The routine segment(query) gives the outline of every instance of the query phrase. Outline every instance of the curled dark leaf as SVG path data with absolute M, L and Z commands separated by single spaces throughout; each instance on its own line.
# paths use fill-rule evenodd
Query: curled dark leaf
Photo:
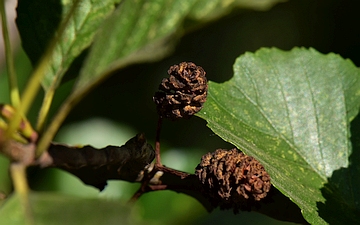
M 138 134 L 124 145 L 119 147 L 117 146 L 108 146 L 101 149 L 97 149 L 91 146 L 75 147 L 58 144 L 52 144 L 46 153 L 40 158 L 40 165 L 43 167 L 54 167 L 62 169 L 71 173 L 81 179 L 84 183 L 95 187 L 101 190 L 105 187 L 107 180 L 115 179 L 133 182 L 138 181 L 141 177 L 142 172 L 148 164 L 150 164 L 154 158 L 154 151 L 151 145 L 148 144 L 143 134 Z

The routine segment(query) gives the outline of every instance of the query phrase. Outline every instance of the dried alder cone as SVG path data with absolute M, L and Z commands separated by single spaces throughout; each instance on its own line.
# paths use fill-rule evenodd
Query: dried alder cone
M 206 100 L 208 87 L 207 83 L 206 74 L 202 67 L 198 66 L 191 62 L 183 62 L 178 65 L 171 66 L 167 73 L 171 76 L 168 78 L 164 78 L 159 87 L 159 91 L 155 93 L 153 99 L 157 106 L 157 113 L 163 118 L 169 118 L 172 120 L 176 120 L 182 118 L 188 118 L 199 111 L 200 111 L 203 105 Z
M 254 158 L 246 155 L 234 148 L 235 149 L 229 150 L 219 149 L 212 153 L 209 153 L 203 156 L 201 162 L 196 169 L 196 174 L 203 185 L 204 192 L 210 199 L 214 207 L 220 206 L 221 209 L 226 209 L 233 208 L 235 213 L 241 210 L 250 210 L 255 203 L 267 196 L 271 186 L 269 174 L 265 171 L 264 167 Z

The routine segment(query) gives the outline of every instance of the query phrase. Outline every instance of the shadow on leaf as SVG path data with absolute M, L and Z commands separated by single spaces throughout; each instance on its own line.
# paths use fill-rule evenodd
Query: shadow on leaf
M 40 0 L 25 1 L 21 0 L 18 2 L 17 13 L 17 17 L 16 21 L 20 35 L 22 40 L 22 44 L 24 49 L 28 55 L 33 65 L 34 65 L 38 62 L 45 51 L 54 35 L 60 24 L 63 10 L 62 5 L 60 0 Z
M 360 213 L 360 182 L 359 178 L 360 172 L 360 116 L 357 116 L 351 123 L 351 128 L 350 129 L 351 133 L 352 153 L 349 158 L 349 168 L 342 168 L 333 172 L 332 176 L 328 180 L 328 181 L 321 190 L 322 194 L 325 199 L 325 203 L 321 202 L 317 202 L 319 216 L 323 218 L 328 224 L 360 224 L 360 217 L 358 216 Z

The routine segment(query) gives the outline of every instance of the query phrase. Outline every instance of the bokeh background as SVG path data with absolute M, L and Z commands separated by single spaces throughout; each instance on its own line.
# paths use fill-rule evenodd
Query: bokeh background
M 227 16 L 185 35 L 179 42 L 174 52 L 163 60 L 152 63 L 134 65 L 119 71 L 100 85 L 87 96 L 74 108 L 57 135 L 55 141 L 70 144 L 90 144 L 96 147 L 103 147 L 107 145 L 122 145 L 137 133 L 144 132 L 150 143 L 154 143 L 157 116 L 152 97 L 163 77 L 167 76 L 167 69 L 172 65 L 184 61 L 192 61 L 206 70 L 208 79 L 218 82 L 224 82 L 232 77 L 232 66 L 236 58 L 247 51 L 253 52 L 262 47 L 275 47 L 285 50 L 289 50 L 296 46 L 312 47 L 323 53 L 335 52 L 345 58 L 350 58 L 358 67 L 360 63 L 360 31 L 356 26 L 360 21 L 356 0 L 291 0 L 281 3 L 264 12 L 235 10 Z M 132 218 L 136 218 L 135 224 L 285 224 L 292 224 L 278 221 L 257 213 L 243 212 L 234 216 L 231 211 L 216 210 L 210 214 L 195 200 L 185 195 L 167 191 L 144 194 L 134 206 Z M 163 122 L 162 139 L 162 155 L 164 164 L 177 169 L 193 173 L 202 155 L 218 148 L 229 148 L 233 147 L 216 136 L 206 126 L 206 122 L 196 116 L 188 120 L 175 122 L 167 121 Z M 76 178 L 62 171 L 54 169 L 41 170 L 32 168 L 29 172 L 31 189 L 42 191 L 54 191 L 76 196 L 114 199 L 126 202 L 140 185 L 119 181 L 111 181 L 105 190 L 100 193 L 95 189 L 84 185 Z M 19 45 L 16 49 L 16 68 L 20 78 L 20 87 L 24 86 L 32 68 L 30 63 Z M 0 192 L 6 194 L 11 191 L 11 183 L 7 172 L 8 161 L 0 155 Z M 5 66 L 3 60 L 0 64 L 0 102 L 8 104 L 9 100 Z M 56 109 L 69 92 L 74 80 L 69 79 L 58 91 L 54 101 L 54 109 Z M 29 119 L 35 121 L 42 97 L 40 93 L 32 108 Z M 16 5 L 16 1 L 8 1 L 10 9 Z M 18 40 L 14 34 L 14 48 Z

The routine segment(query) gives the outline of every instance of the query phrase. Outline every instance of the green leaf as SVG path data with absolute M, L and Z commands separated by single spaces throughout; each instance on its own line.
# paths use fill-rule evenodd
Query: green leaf
M 360 187 L 359 179 L 350 183 L 351 177 L 335 178 L 333 172 L 345 169 L 352 170 L 344 175 L 358 177 L 360 170 L 353 170 L 349 165 L 349 157 L 352 151 L 350 140 L 349 122 L 357 115 L 360 104 L 360 72 L 350 60 L 345 60 L 334 54 L 323 55 L 313 49 L 296 48 L 289 52 L 273 49 L 260 49 L 255 53 L 247 53 L 239 57 L 234 64 L 234 76 L 231 80 L 221 84 L 209 82 L 209 88 L 208 99 L 199 115 L 208 122 L 208 126 L 217 134 L 225 140 L 232 143 L 247 154 L 254 156 L 263 164 L 271 176 L 273 185 L 286 195 L 300 207 L 306 220 L 313 224 L 324 224 L 329 221 L 333 222 L 350 221 L 360 223 L 359 219 L 354 216 L 354 212 L 359 212 L 359 198 L 354 198 Z M 330 201 L 338 204 L 325 204 Z
M 11 184 L 11 179 L 9 175 L 9 170 L 8 170 L 10 162 L 11 161 L 4 156 L 5 155 L 0 155 L 0 202 L 3 200 L 2 197 L 7 194 L 10 193 L 12 187 Z
M 235 7 L 248 8 L 259 10 L 266 10 L 275 4 L 285 0 L 269 0 L 255 1 L 241 0 L 233 1 L 217 0 L 213 1 L 199 0 L 175 0 L 169 1 L 161 0 L 145 1 L 125 1 L 121 4 L 117 13 L 104 23 L 99 35 L 97 47 L 92 52 L 92 58 L 88 63 L 90 68 L 85 71 L 83 77 L 92 76 L 96 77 L 100 74 L 88 75 L 95 73 L 90 66 L 97 67 L 102 71 L 108 68 L 113 61 L 117 60 L 123 56 L 138 50 L 146 45 L 151 45 L 153 41 L 169 36 L 179 29 L 182 21 L 187 17 L 203 23 L 226 14 Z M 46 75 L 42 82 L 45 91 L 52 85 L 56 88 L 75 59 L 92 43 L 94 35 L 105 18 L 112 13 L 115 7 L 121 0 L 79 0 L 79 5 L 71 17 L 70 22 L 65 29 L 64 35 L 60 39 L 51 57 Z M 75 1 L 37 0 L 20 0 L 17 9 L 18 16 L 16 20 L 24 49 L 35 66 L 39 60 L 55 35 L 61 22 L 72 7 Z M 124 61 L 117 67 L 121 67 L 131 62 L 150 61 L 162 56 L 169 49 L 163 47 L 171 42 L 172 37 L 167 37 L 170 39 L 160 41 L 143 52 L 139 52 L 136 57 Z M 80 83 L 87 78 L 82 78 Z M 124 45 L 127 49 L 121 49 Z M 100 65 L 96 66 L 100 60 Z M 143 57 L 139 56 L 144 53 Z
M 173 45 L 183 32 L 183 22 L 186 18 L 193 19 L 190 24 L 200 24 L 228 13 L 232 9 L 236 7 L 252 7 L 258 9 L 264 9 L 269 7 L 278 1 L 273 0 L 263 1 L 255 1 L 256 3 L 251 4 L 247 1 L 242 0 L 231 2 L 223 0 L 208 1 L 200 0 L 196 1 L 192 0 L 135 0 L 133 1 L 124 1 L 112 15 L 103 23 L 82 69 L 80 75 L 76 88 L 79 89 L 88 89 L 115 70 L 130 64 L 146 61 L 153 61 L 162 57 L 170 51 Z
M 286 0 L 243 0 L 230 1 L 218 0 L 214 1 L 202 0 L 196 0 L 191 7 L 191 11 L 189 15 L 190 18 L 199 20 L 200 19 L 204 20 L 205 19 L 213 19 L 227 13 L 232 7 L 236 7 L 245 8 L 256 10 L 268 10 L 275 4 L 281 2 L 285 2 Z
M 54 51 L 51 56 L 51 62 L 49 62 L 48 70 L 42 82 L 43 87 L 46 90 L 53 85 L 57 87 L 68 68 L 77 56 L 92 43 L 93 37 L 102 21 L 114 10 L 115 4 L 120 0 L 106 0 L 102 1 L 80 0 L 79 4 L 71 16 L 70 21 L 65 28 L 64 35 L 60 37 Z M 37 63 L 44 52 L 50 41 L 54 36 L 60 23 L 68 13 L 75 1 L 67 1 L 31 0 L 19 1 L 17 10 L 18 14 L 17 23 L 22 40 L 23 46 L 33 64 Z
M 35 224 L 55 224 L 72 224 L 76 225 L 81 224 L 92 224 L 96 225 L 101 224 L 136 224 L 130 220 L 130 208 L 119 202 L 103 199 L 93 199 L 49 193 L 40 193 L 32 192 L 30 195 L 31 210 L 34 218 Z M 26 218 L 24 214 L 22 205 L 18 195 L 12 195 L 7 201 L 0 210 L 0 224 L 5 224 L 20 225 L 27 224 Z

